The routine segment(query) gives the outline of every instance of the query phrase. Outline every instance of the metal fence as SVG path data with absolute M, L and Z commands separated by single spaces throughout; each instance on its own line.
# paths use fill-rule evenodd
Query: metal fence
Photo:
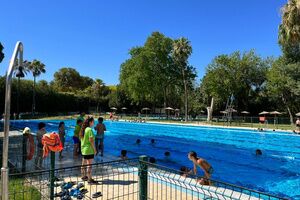
M 41 169 L 50 169 L 50 156 L 43 158 L 36 154 L 38 154 L 37 140 L 35 135 L 31 135 L 34 137 L 34 154 L 30 160 L 27 159 L 27 154 L 28 156 L 27 150 L 29 149 L 28 145 L 29 145 L 25 135 L 23 135 L 21 131 L 20 131 L 16 129 L 12 131 L 10 131 L 10 133 L 8 151 L 8 161 L 10 166 L 11 166 L 10 170 L 20 172 L 33 171 Z M 1 148 L 0 154 L 1 164 L 2 162 L 2 136 L 0 139 L 0 150 Z
M 138 159 L 122 160 L 92 164 L 92 176 L 96 183 L 91 184 L 81 179 L 81 174 L 82 166 L 77 166 L 52 170 L 48 170 L 24 173 L 10 174 L 9 191 L 9 198 L 14 200 L 29 199 L 58 199 L 70 197 L 80 199 L 82 198 L 87 199 L 138 199 L 142 200 L 151 199 L 165 200 L 174 199 L 241 199 L 281 199 L 281 198 L 256 191 L 217 181 L 212 181 L 212 186 L 204 185 L 200 185 L 197 180 L 202 177 L 190 176 L 182 176 L 181 172 L 161 166 L 155 164 L 149 163 L 146 156 L 142 156 Z

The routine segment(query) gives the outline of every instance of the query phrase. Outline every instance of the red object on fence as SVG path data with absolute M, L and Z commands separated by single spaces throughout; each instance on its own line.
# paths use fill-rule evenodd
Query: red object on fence
M 45 134 L 42 139 L 43 149 L 43 156 L 44 158 L 48 156 L 49 152 L 50 151 L 57 152 L 61 152 L 59 151 L 63 150 L 62 142 L 61 141 L 58 134 L 54 132 L 53 132 L 49 134 Z
M 264 123 L 266 121 L 266 117 L 259 117 L 259 122 Z

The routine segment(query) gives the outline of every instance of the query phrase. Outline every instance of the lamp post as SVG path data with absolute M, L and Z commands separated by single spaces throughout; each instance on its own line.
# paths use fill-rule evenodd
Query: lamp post
M 24 72 L 23 71 L 24 68 L 22 67 L 24 66 L 18 65 L 18 71 L 16 72 L 16 76 L 18 79 L 17 94 L 17 114 L 19 117 L 19 111 L 20 113 L 19 109 L 19 105 L 20 91 L 20 78 L 24 78 L 25 76 Z M 25 62 L 24 63 L 25 65 Z
M 13 71 L 14 71 L 16 67 L 15 62 L 17 58 L 17 56 L 19 56 L 18 63 L 19 61 L 18 65 L 22 67 L 23 61 L 23 44 L 19 41 L 15 44 L 15 48 L 9 64 L 9 66 L 6 75 L 6 83 L 5 100 L 5 104 L 4 123 L 4 127 L 3 148 L 3 159 L 1 171 L 2 194 L 2 200 L 8 200 L 8 154 L 9 134 L 9 127 L 10 115 L 11 93 L 11 87 Z M 18 70 L 22 70 L 19 66 Z

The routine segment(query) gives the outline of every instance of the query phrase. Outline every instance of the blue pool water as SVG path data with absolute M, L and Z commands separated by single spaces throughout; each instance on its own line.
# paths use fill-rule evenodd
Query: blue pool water
M 192 168 L 192 164 L 187 157 L 187 153 L 192 150 L 197 152 L 199 156 L 205 158 L 214 168 L 213 179 L 231 183 L 249 188 L 290 198 L 300 199 L 300 136 L 291 134 L 284 132 L 258 132 L 254 130 L 231 129 L 227 129 L 207 127 L 198 127 L 174 125 L 169 125 L 142 123 L 114 122 L 106 121 L 105 124 L 108 130 L 105 135 L 105 152 L 112 155 L 119 156 L 121 150 L 126 148 L 129 157 L 136 157 L 143 154 L 155 157 L 159 163 L 177 169 L 181 166 L 187 166 Z M 19 127 L 28 126 L 36 131 L 38 121 L 17 121 L 12 124 Z M 56 131 L 59 121 L 47 121 L 47 131 Z M 72 120 L 65 120 L 66 125 L 74 127 L 76 121 Z M 264 154 L 259 157 L 255 156 L 255 149 L 261 149 Z M 73 135 L 73 128 L 67 128 L 68 137 Z M 164 156 L 165 151 L 171 152 L 171 156 L 168 160 Z M 142 141 L 140 145 L 136 145 L 135 142 L 138 137 Z M 150 139 L 155 139 L 155 144 L 150 144 Z M 67 140 L 71 141 L 71 136 Z

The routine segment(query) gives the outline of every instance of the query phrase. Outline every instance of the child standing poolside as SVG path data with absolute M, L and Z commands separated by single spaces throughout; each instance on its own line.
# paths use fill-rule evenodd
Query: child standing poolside
M 73 140 L 74 144 L 73 153 L 74 158 L 77 158 L 79 156 L 80 152 L 80 143 L 79 134 L 81 130 L 82 124 L 83 123 L 82 119 L 77 119 L 76 125 L 74 131 Z
M 103 123 L 103 118 L 101 117 L 98 118 L 98 123 L 96 127 L 95 128 L 96 132 L 97 131 L 95 142 L 95 145 L 97 149 L 97 155 L 99 152 L 100 149 L 101 157 L 103 157 L 104 145 L 104 132 L 106 131 L 106 127 Z
M 65 131 L 65 124 L 64 122 L 60 122 L 59 125 L 59 136 L 62 143 L 63 149 L 65 145 L 65 134 L 66 136 Z M 59 153 L 59 159 L 62 159 L 63 158 L 62 153 L 63 150 L 62 149 Z
M 37 141 L 37 152 L 35 160 L 35 169 L 42 169 L 43 155 L 43 148 L 42 139 L 44 134 L 46 134 L 46 129 L 45 131 L 46 124 L 42 122 L 41 121 L 38 125 L 38 130 L 36 135 Z

